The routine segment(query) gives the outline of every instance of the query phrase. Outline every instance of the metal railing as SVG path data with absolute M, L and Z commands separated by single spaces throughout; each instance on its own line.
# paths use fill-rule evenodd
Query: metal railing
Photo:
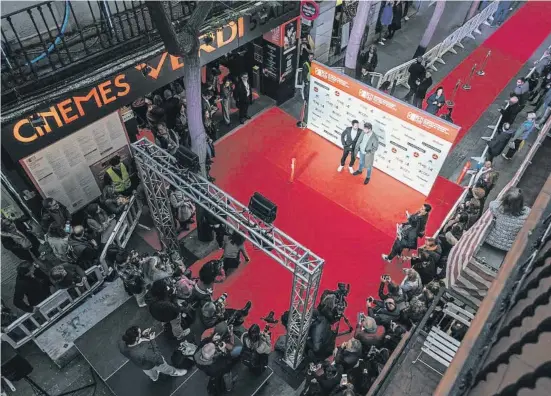
M 1 16 L 1 75 L 3 104 L 13 102 L 25 95 L 43 88 L 108 61 L 112 59 L 161 42 L 151 20 L 145 0 L 89 1 L 46 1 L 17 9 Z M 169 15 L 176 28 L 181 29 L 196 7 L 197 1 L 170 2 Z M 242 7 L 244 2 L 236 1 L 216 1 L 209 15 L 209 19 Z M 18 2 L 13 2 L 12 8 L 18 7 Z
M 488 126 L 492 131 L 491 135 L 487 137 L 482 137 L 489 142 L 498 134 L 498 128 L 501 123 L 503 115 L 501 113 L 498 118 L 496 123 Z M 487 144 L 480 156 L 476 157 L 471 157 L 471 159 L 477 162 L 478 166 L 484 162 L 486 158 L 489 149 Z M 535 65 L 530 70 L 528 74 L 526 75 L 525 79 L 528 80 L 532 76 L 536 69 Z M 545 55 L 542 55 L 539 61 L 544 59 Z M 510 102 L 508 102 L 504 109 L 508 108 Z
M 35 337 L 54 323 L 64 314 L 72 309 L 102 285 L 104 280 L 104 274 L 102 269 L 98 266 L 94 266 L 86 270 L 86 277 L 82 286 L 77 286 L 66 289 L 59 290 L 54 293 L 35 307 L 35 311 L 31 313 L 27 313 L 23 315 L 6 327 L 1 338 L 15 348 L 20 347 Z
M 479 27 L 484 23 L 489 24 L 488 21 L 492 19 L 492 15 L 497 11 L 498 5 L 498 1 L 494 1 L 478 14 L 473 17 L 462 26 L 453 32 L 440 43 L 431 49 L 423 55 L 426 67 L 431 69 L 437 71 L 435 63 L 445 64 L 443 57 L 446 53 L 450 52 L 457 54 L 455 50 L 455 45 L 464 48 L 461 42 L 464 38 L 468 37 L 474 39 L 474 33 L 481 34 Z M 409 89 L 408 81 L 409 75 L 408 69 L 416 60 L 414 59 L 389 70 L 379 81 L 378 88 L 385 81 L 391 82 L 392 86 L 402 85 Z
M 100 256 L 100 263 L 103 271 L 107 274 L 111 271 L 109 269 L 110 265 L 106 260 L 108 250 L 113 244 L 120 248 L 125 248 L 134 230 L 138 224 L 142 213 L 143 205 L 139 199 L 134 194 L 131 198 L 126 209 L 121 215 L 114 228 Z

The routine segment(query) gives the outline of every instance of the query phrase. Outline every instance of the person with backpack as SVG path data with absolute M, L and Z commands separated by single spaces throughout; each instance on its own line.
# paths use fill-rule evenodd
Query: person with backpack
M 134 296 L 139 307 L 143 307 L 147 306 L 144 299 L 147 291 L 143 274 L 139 261 L 137 253 L 133 252 L 130 255 L 127 251 L 123 250 L 117 253 L 115 260 L 115 269 L 122 280 L 124 287 L 128 294 Z
M 268 357 L 271 351 L 271 337 L 270 333 L 265 331 L 261 332 L 259 325 L 253 324 L 244 335 L 243 333 L 241 340 L 243 347 L 241 354 L 241 360 L 244 365 L 248 367 L 251 372 L 256 375 L 260 375 L 266 368 L 268 363 Z
M 85 270 L 93 266 L 98 261 L 100 254 L 96 240 L 86 238 L 84 227 L 78 225 L 74 227 L 72 232 L 68 239 L 68 244 L 67 257 L 69 263 L 78 265 L 80 267 Z

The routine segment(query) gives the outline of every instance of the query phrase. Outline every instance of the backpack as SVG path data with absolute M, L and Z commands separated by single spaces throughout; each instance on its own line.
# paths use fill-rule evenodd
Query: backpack
M 171 361 L 173 366 L 179 369 L 184 369 L 189 370 L 195 364 L 193 358 L 195 351 L 196 353 L 197 348 L 195 345 L 190 343 L 184 340 L 180 345 L 177 350 L 175 350 L 171 357 Z
M 69 243 L 68 246 L 66 256 L 67 254 L 67 259 L 69 263 L 73 264 L 77 264 L 79 258 L 75 250 L 73 245 Z

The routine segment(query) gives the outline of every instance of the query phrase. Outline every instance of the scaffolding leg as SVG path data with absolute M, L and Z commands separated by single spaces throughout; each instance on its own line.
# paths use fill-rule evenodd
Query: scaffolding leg
M 163 179 L 161 175 L 145 166 L 141 162 L 141 158 L 136 157 L 136 163 L 139 170 L 141 179 L 143 183 L 151 215 L 157 230 L 161 244 L 167 250 L 180 252 L 176 233 L 176 229 L 169 198 L 167 188 L 170 184 Z
M 323 266 L 318 267 L 316 271 L 311 274 L 307 273 L 297 265 L 294 272 L 289 317 L 287 338 L 284 361 L 293 369 L 297 369 L 303 361 L 305 347 L 313 312 L 319 289 Z

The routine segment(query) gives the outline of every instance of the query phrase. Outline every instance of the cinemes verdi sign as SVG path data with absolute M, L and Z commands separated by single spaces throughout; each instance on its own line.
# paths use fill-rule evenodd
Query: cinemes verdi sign
M 69 97 L 52 104 L 48 107 L 18 120 L 2 128 L 2 144 L 13 160 L 19 160 L 78 130 L 146 94 L 183 76 L 184 64 L 181 57 L 164 52 L 146 63 L 139 64 L 96 85 L 74 93 Z M 256 38 L 287 21 L 299 15 L 299 2 L 281 2 L 279 6 L 271 7 L 266 11 L 245 15 L 220 27 L 215 31 L 203 31 L 199 37 L 200 45 L 199 54 L 202 66 Z M 31 123 L 31 116 L 37 116 L 41 119 L 41 123 Z M 211 39 L 204 40 L 205 36 Z

